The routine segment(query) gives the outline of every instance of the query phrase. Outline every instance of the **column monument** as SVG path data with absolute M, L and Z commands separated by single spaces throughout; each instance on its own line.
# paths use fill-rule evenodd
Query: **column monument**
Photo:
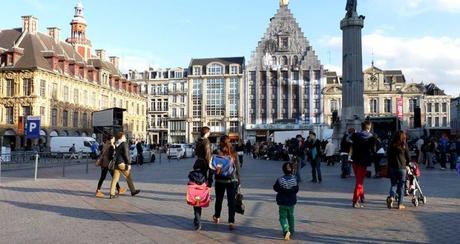
M 364 21 L 365 17 L 357 14 L 357 0 L 347 0 L 346 9 L 347 12 L 340 24 L 341 29 L 343 32 L 343 48 L 342 52 L 343 57 L 342 61 L 342 107 L 340 120 L 334 125 L 334 139 L 340 140 L 347 128 L 353 127 L 359 131 L 361 122 L 364 120 L 364 100 L 363 96 L 364 92 L 364 82 L 362 60 L 362 29 L 364 26 Z

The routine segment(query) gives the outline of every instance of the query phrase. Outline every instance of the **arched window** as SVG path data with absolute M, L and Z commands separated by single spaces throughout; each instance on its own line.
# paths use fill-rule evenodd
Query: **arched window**
M 222 65 L 214 63 L 209 66 L 208 67 L 208 75 L 222 75 L 224 69 Z
M 299 61 L 298 56 L 294 56 L 293 59 L 293 65 L 298 65 L 299 63 Z
M 370 113 L 377 114 L 379 112 L 378 105 L 378 99 L 374 98 L 370 99 Z
M 330 101 L 330 111 L 331 113 L 335 111 L 338 111 L 338 101 L 334 99 Z
M 282 59 L 281 63 L 282 61 L 282 65 L 288 65 L 288 60 L 287 56 L 283 56 Z

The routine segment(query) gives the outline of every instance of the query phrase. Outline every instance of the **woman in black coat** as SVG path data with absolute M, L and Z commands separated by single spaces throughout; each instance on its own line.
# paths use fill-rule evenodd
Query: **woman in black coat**
M 388 161 L 389 173 L 391 181 L 390 196 L 387 201 L 388 208 L 392 208 L 396 195 L 398 198 L 397 200 L 398 204 L 398 209 L 403 209 L 406 207 L 401 203 L 403 202 L 405 182 L 406 182 L 406 167 L 409 163 L 410 159 L 409 155 L 409 151 L 406 138 L 407 138 L 405 132 L 399 130 L 395 135 L 392 142 L 389 147 L 388 152 Z

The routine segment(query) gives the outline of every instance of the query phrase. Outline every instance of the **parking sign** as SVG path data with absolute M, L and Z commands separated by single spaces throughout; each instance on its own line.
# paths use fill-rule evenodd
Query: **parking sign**
M 28 116 L 27 119 L 26 123 L 25 132 L 26 138 L 31 139 L 35 139 L 40 138 L 40 123 L 41 117 L 39 116 Z

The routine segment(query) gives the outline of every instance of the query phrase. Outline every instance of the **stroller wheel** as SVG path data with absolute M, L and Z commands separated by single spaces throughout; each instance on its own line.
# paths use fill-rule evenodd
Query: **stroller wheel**
M 426 196 L 423 196 L 421 201 L 423 201 L 421 202 L 425 205 L 427 201 L 427 200 Z
M 412 199 L 412 202 L 415 207 L 417 207 L 419 204 L 419 200 L 417 198 L 413 198 L 415 199 Z

